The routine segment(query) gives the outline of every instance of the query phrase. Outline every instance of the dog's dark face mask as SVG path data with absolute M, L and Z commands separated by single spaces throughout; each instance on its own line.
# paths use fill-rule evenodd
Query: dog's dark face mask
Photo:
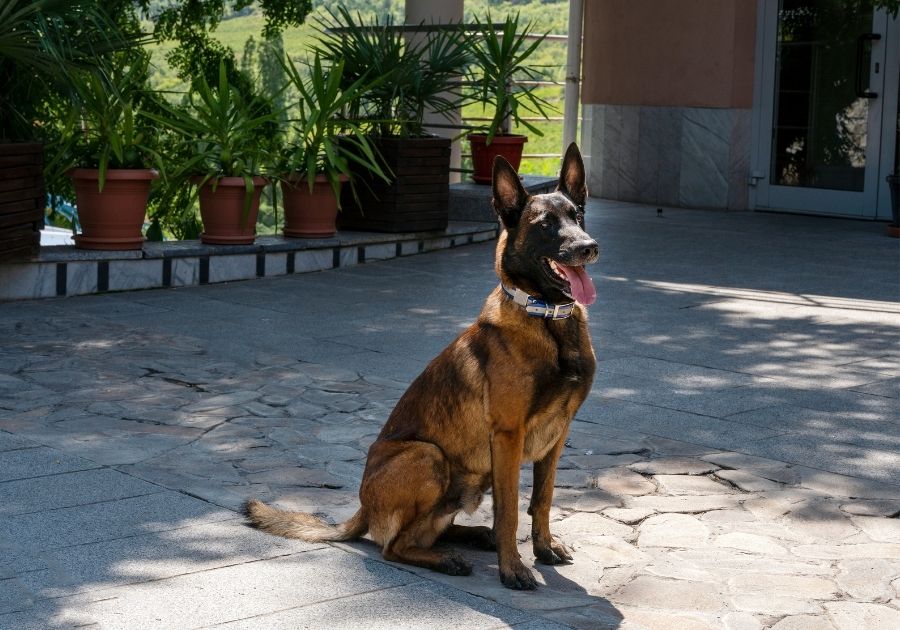
M 501 239 L 498 249 L 497 271 L 503 283 L 509 288 L 517 288 L 551 303 L 559 303 L 575 300 L 588 306 L 596 300 L 596 291 L 583 266 L 598 260 L 599 250 L 597 242 L 588 235 L 584 227 L 584 211 L 587 194 L 583 161 L 577 147 L 573 142 L 566 152 L 557 189 L 554 193 L 531 196 L 525 191 L 516 172 L 504 158 L 498 157 L 494 160 L 492 188 L 494 206 L 506 231 L 505 240 Z

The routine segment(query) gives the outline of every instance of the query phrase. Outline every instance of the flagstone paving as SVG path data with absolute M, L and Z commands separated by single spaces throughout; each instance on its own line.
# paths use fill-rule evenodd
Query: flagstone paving
M 353 514 L 366 451 L 413 375 L 475 314 L 490 281 L 490 244 L 323 274 L 203 288 L 0 305 L 0 629 L 96 625 L 104 628 L 283 627 L 793 629 L 877 630 L 900 627 L 900 432 L 898 399 L 900 312 L 884 259 L 896 254 L 862 223 L 668 210 L 666 224 L 642 219 L 641 207 L 593 203 L 592 231 L 609 245 L 598 281 L 602 301 L 591 315 L 600 368 L 592 395 L 573 424 L 560 463 L 552 515 L 554 533 L 574 549 L 574 565 L 535 568 L 541 586 L 536 592 L 515 592 L 499 585 L 495 553 L 464 550 L 476 565 L 471 577 L 451 577 L 383 561 L 373 543 L 311 544 L 266 536 L 246 527 L 237 509 L 250 496 L 341 520 Z M 773 289 L 754 276 L 753 293 L 730 290 L 759 251 L 789 232 L 813 230 L 847 248 L 868 245 L 877 276 L 819 285 L 831 259 L 806 243 L 795 257 L 779 249 L 780 265 L 793 264 L 796 277 L 773 276 Z M 688 269 L 680 258 L 654 258 L 657 269 L 636 282 L 650 251 L 716 233 L 707 255 L 719 260 L 703 270 Z M 523 559 L 532 564 L 526 509 L 532 474 L 523 470 L 519 539 Z M 457 522 L 491 524 L 490 495 L 476 513 Z M 726 244 L 754 239 L 743 258 Z M 657 239 L 639 251 L 625 251 L 639 237 Z

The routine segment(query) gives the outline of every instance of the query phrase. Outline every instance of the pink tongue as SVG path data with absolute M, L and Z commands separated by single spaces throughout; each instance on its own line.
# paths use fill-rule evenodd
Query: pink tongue
M 586 273 L 583 266 L 571 267 L 570 266 L 558 265 L 559 269 L 564 273 L 569 283 L 573 297 L 580 303 L 586 305 L 590 305 L 594 303 L 596 299 L 596 289 L 591 279 Z

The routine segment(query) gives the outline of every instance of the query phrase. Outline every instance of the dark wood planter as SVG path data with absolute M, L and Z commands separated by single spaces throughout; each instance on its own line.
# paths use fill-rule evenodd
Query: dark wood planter
M 368 171 L 354 173 L 359 203 L 354 198 L 349 186 L 344 187 L 342 194 L 342 209 L 338 217 L 339 229 L 397 233 L 423 231 L 444 230 L 448 223 L 450 139 L 437 137 L 411 138 L 375 138 L 374 143 L 383 156 L 394 177 L 391 185 L 373 178 Z
M 0 147 L 0 260 L 24 259 L 38 254 L 40 243 L 40 232 L 44 223 L 45 195 L 42 171 L 43 153 L 42 145 L 38 143 L 2 143 Z

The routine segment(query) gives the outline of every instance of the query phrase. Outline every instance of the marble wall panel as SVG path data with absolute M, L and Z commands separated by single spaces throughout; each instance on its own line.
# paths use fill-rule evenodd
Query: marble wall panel
M 729 172 L 729 157 L 733 114 L 731 110 L 704 108 L 684 108 L 682 118 L 682 152 L 679 197 L 679 205 L 686 207 L 707 208 L 727 208 Z
M 487 241 L 492 239 L 496 236 L 494 231 L 490 231 L 488 232 L 483 232 L 474 234 L 472 238 L 472 243 L 477 243 Z
M 245 254 L 239 255 L 209 256 L 209 282 L 214 283 L 238 280 L 251 279 L 256 277 L 256 254 Z
M 323 250 L 315 250 L 297 251 L 295 254 L 295 273 L 300 273 L 324 270 L 333 268 L 333 250 L 329 249 Z
M 419 252 L 419 241 L 405 241 L 401 243 L 401 255 L 405 256 L 406 255 L 415 254 Z
M 751 143 L 752 111 L 747 109 L 734 110 L 729 160 L 729 175 L 728 208 L 732 210 L 745 210 L 749 208 L 749 178 L 751 167 Z
M 751 111 L 745 109 L 589 105 L 592 125 L 584 134 L 589 135 L 594 158 L 587 176 L 592 196 L 654 204 L 689 207 L 746 209 L 748 205 L 747 179 L 749 172 L 750 127 Z
M 620 170 L 620 153 L 622 149 L 621 131 L 622 127 L 621 112 L 625 106 L 606 105 L 604 109 L 603 124 L 604 128 L 601 149 L 602 158 L 601 187 L 601 196 L 605 198 L 621 199 L 619 174 Z
M 437 239 L 430 239 L 425 241 L 424 246 L 424 252 L 432 251 L 436 250 L 449 248 L 451 245 L 451 238 L 439 238 Z
M 654 141 L 658 154 L 658 183 L 656 204 L 664 205 L 678 205 L 682 158 L 682 147 L 681 142 L 683 122 L 682 108 L 668 107 L 654 108 L 656 121 Z
M 98 262 L 94 261 L 88 262 L 67 262 L 67 282 L 66 295 L 76 295 L 96 293 L 98 288 L 97 277 Z
M 108 289 L 112 291 L 142 289 L 158 287 L 162 286 L 162 272 L 163 262 L 161 258 L 153 260 L 115 260 L 109 262 L 109 278 Z
M 199 259 L 195 257 L 189 257 L 185 258 L 173 258 L 171 264 L 171 286 L 175 287 L 182 286 L 190 286 L 199 284 Z
M 617 120 L 620 126 L 618 131 L 620 146 L 618 153 L 619 160 L 617 166 L 619 182 L 619 193 L 621 199 L 633 201 L 638 200 L 638 167 L 640 124 L 640 108 L 635 107 L 621 106 Z
M 589 164 L 586 162 L 587 174 L 587 183 L 590 196 L 605 197 L 602 174 L 604 161 L 603 148 L 605 144 L 605 131 L 604 127 L 605 111 L 605 105 L 584 105 L 583 109 L 589 112 L 590 122 L 584 124 L 583 133 L 589 140 L 591 158 Z
M 56 296 L 57 263 L 31 264 L 0 264 L 0 300 L 13 300 L 52 297 Z
M 395 243 L 385 243 L 381 244 L 367 245 L 365 248 L 365 255 L 366 261 L 380 260 L 384 260 L 392 258 L 396 256 L 396 247 Z
M 339 266 L 342 267 L 353 266 L 358 264 L 358 247 L 354 246 L 340 249 L 340 261 Z
M 661 108 L 649 107 L 639 107 L 639 129 L 637 175 L 637 193 L 634 200 L 639 202 L 655 204 L 659 199 L 659 189 L 661 149 L 659 139 L 662 132 L 661 126 L 663 118 L 658 114 Z

